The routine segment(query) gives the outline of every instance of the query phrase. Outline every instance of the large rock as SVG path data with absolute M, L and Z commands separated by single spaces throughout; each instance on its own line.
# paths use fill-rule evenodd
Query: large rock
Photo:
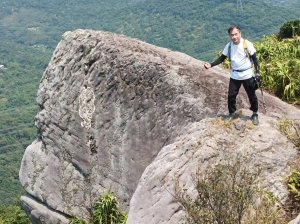
M 147 167 L 142 176 L 135 192 L 131 200 L 128 220 L 126 224 L 141 224 L 145 223 L 149 224 L 166 223 L 184 223 L 185 215 L 181 205 L 175 199 L 175 183 L 178 181 L 181 192 L 186 188 L 188 194 L 193 198 L 196 194 L 195 187 L 195 181 L 196 173 L 200 171 L 204 172 L 208 169 L 211 169 L 215 164 L 222 163 L 237 159 L 245 163 L 241 166 L 246 166 L 249 172 L 258 167 L 262 169 L 260 185 L 267 191 L 271 192 L 283 201 L 288 197 L 287 187 L 283 182 L 283 177 L 289 176 L 289 164 L 295 157 L 297 153 L 292 144 L 287 141 L 276 128 L 276 123 L 275 119 L 261 116 L 262 121 L 258 128 L 253 126 L 246 115 L 229 125 L 215 118 L 204 119 L 200 122 L 196 122 L 186 127 L 184 134 L 176 139 L 173 143 L 163 147 L 154 161 Z
M 27 193 L 21 199 L 33 223 L 61 223 L 66 223 L 64 216 L 77 216 L 88 220 L 94 202 L 103 192 L 112 191 L 119 199 L 123 208 L 128 209 L 131 199 L 128 223 L 175 223 L 183 217 L 183 211 L 179 212 L 174 200 L 162 189 L 173 183 L 160 183 L 159 178 L 182 174 L 189 188 L 190 184 L 187 177 L 198 167 L 200 161 L 215 163 L 226 148 L 223 146 L 230 146 L 230 150 L 251 151 L 264 154 L 266 167 L 271 167 L 270 182 L 274 181 L 272 189 L 266 180 L 266 186 L 279 195 L 286 195 L 281 179 L 289 172 L 287 161 L 295 155 L 295 151 L 285 138 L 275 129 L 276 118 L 286 116 L 291 118 L 300 117 L 300 111 L 267 94 L 265 96 L 268 112 L 261 120 L 261 125 L 247 130 L 249 110 L 244 110 L 245 118 L 238 127 L 246 133 L 226 131 L 221 127 L 213 125 L 213 121 L 218 114 L 226 114 L 228 76 L 228 72 L 218 68 L 203 71 L 203 63 L 184 54 L 153 46 L 143 42 L 114 34 L 87 30 L 78 30 L 64 34 L 54 53 L 41 81 L 37 100 L 40 110 L 36 117 L 36 126 L 38 130 L 38 138 L 25 151 L 20 170 L 20 180 Z M 238 99 L 238 106 L 242 108 L 250 107 L 246 96 L 243 90 Z M 285 143 L 286 151 L 280 150 Z M 276 159 L 278 166 L 274 164 Z

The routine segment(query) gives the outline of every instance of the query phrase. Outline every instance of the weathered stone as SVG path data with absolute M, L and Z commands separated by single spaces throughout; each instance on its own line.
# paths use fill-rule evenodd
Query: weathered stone
M 185 128 L 186 133 L 176 139 L 173 143 L 163 147 L 153 162 L 145 170 L 140 180 L 137 188 L 131 200 L 128 220 L 126 224 L 139 224 L 146 223 L 150 224 L 165 223 L 181 223 L 185 218 L 185 214 L 174 196 L 175 183 L 178 179 L 181 189 L 187 189 L 192 199 L 196 194 L 194 182 L 195 174 L 200 171 L 204 172 L 209 167 L 237 157 L 243 158 L 248 164 L 244 164 L 250 171 L 256 167 L 260 167 L 262 169 L 260 185 L 266 190 L 271 192 L 283 201 L 287 198 L 288 194 L 287 189 L 283 182 L 284 178 L 290 173 L 289 162 L 295 157 L 297 153 L 292 144 L 287 141 L 276 128 L 274 119 L 268 118 L 262 116 L 260 125 L 257 128 L 252 125 L 250 120 L 246 121 L 238 119 L 230 125 L 226 124 L 218 118 L 203 119 L 202 121 L 193 123 Z M 236 129 L 236 123 L 243 127 L 244 138 L 239 137 L 241 131 Z
M 300 224 L 300 213 L 296 218 L 288 223 L 289 224 Z
M 287 161 L 296 154 L 292 147 L 276 129 L 276 118 L 285 116 L 291 118 L 300 118 L 299 110 L 267 94 L 265 96 L 268 112 L 265 116 L 260 116 L 260 125 L 250 130 L 246 127 L 251 111 L 244 110 L 245 116 L 228 132 L 211 123 L 215 116 L 227 113 L 227 94 L 228 76 L 227 71 L 217 68 L 203 71 L 203 63 L 184 54 L 153 46 L 143 42 L 114 34 L 87 30 L 78 30 L 64 34 L 53 55 L 40 83 L 37 100 L 40 110 L 36 117 L 36 125 L 39 134 L 38 139 L 26 149 L 20 169 L 20 181 L 30 197 L 21 198 L 33 220 L 47 216 L 52 223 L 64 222 L 61 215 L 89 218 L 91 209 L 96 199 L 104 192 L 111 190 L 121 202 L 122 207 L 128 209 L 131 199 L 128 223 L 175 223 L 183 217 L 184 212 L 179 210 L 172 197 L 159 187 L 171 186 L 172 182 L 160 182 L 158 178 L 167 178 L 182 173 L 187 187 L 191 186 L 189 178 L 201 160 L 204 164 L 213 163 L 222 157 L 221 153 L 227 150 L 247 152 L 252 151 L 262 155 L 266 167 L 271 171 L 272 188 L 267 180 L 266 187 L 283 197 L 286 193 L 282 184 L 283 175 L 289 172 Z M 248 101 L 243 89 L 238 98 L 238 108 L 249 108 Z M 288 148 L 284 152 L 280 147 Z M 278 156 L 278 162 L 274 156 Z
M 47 208 L 46 206 L 27 196 L 22 196 L 21 198 L 22 206 L 24 209 L 28 214 L 31 220 L 32 224 L 59 224 L 68 223 L 68 219 L 63 215 L 60 214 L 56 212 L 52 212 L 51 209 Z

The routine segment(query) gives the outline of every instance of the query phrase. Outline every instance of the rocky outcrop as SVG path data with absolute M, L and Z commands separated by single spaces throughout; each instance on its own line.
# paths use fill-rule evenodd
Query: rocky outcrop
M 248 128 L 250 111 L 243 110 L 244 117 L 230 129 L 214 124 L 215 117 L 226 113 L 226 99 L 228 76 L 227 72 L 218 68 L 203 71 L 203 63 L 184 54 L 157 47 L 134 39 L 110 33 L 85 30 L 77 30 L 64 34 L 53 55 L 40 83 L 37 100 L 40 110 L 36 117 L 36 126 L 38 130 L 38 138 L 25 151 L 20 170 L 20 180 L 27 193 L 21 200 L 33 223 L 42 223 L 44 219 L 48 223 L 66 223 L 66 218 L 74 215 L 88 220 L 93 203 L 103 192 L 112 191 L 119 199 L 123 208 L 130 209 L 128 223 L 174 223 L 183 218 L 183 213 L 163 188 L 173 185 L 171 181 L 173 175 L 180 175 L 188 188 L 190 184 L 189 176 L 202 163 L 215 163 L 221 159 L 223 151 L 229 150 L 253 153 L 263 162 L 270 173 L 264 185 L 283 197 L 286 193 L 281 180 L 289 171 L 288 162 L 297 152 L 276 129 L 276 118 L 286 116 L 291 118 L 300 117 L 300 111 L 269 95 L 265 96 L 268 112 L 261 120 L 261 126 Z M 246 94 L 242 91 L 238 99 L 238 107 L 249 108 Z
M 260 184 L 264 189 L 273 193 L 284 201 L 287 196 L 287 189 L 283 182 L 283 177 L 289 176 L 289 163 L 296 155 L 296 151 L 291 143 L 286 140 L 276 128 L 276 123 L 275 119 L 261 116 L 262 121 L 259 127 L 253 127 L 246 115 L 227 126 L 218 119 L 205 119 L 187 126 L 183 135 L 178 137 L 173 143 L 163 147 L 156 158 L 145 170 L 140 180 L 137 188 L 131 200 L 128 223 L 133 224 L 139 224 L 146 223 L 150 224 L 163 223 L 184 223 L 185 218 L 185 214 L 182 210 L 182 206 L 175 200 L 175 184 L 178 180 L 180 189 L 186 189 L 188 194 L 193 198 L 196 194 L 195 187 L 195 181 L 196 173 L 200 171 L 205 172 L 210 169 L 215 165 L 232 159 L 239 158 L 244 162 L 243 166 L 245 166 L 251 171 L 258 167 L 263 171 L 260 175 L 261 180 Z

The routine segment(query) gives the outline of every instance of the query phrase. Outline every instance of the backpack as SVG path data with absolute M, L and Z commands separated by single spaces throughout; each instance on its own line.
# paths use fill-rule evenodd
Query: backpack
M 244 39 L 243 48 L 244 48 L 244 52 L 245 52 L 247 57 L 251 60 L 250 55 L 248 48 L 248 40 L 246 39 Z M 231 41 L 228 48 L 228 58 L 230 62 L 231 60 Z

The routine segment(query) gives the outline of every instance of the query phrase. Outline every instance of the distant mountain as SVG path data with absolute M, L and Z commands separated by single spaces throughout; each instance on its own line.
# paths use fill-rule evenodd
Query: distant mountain
M 185 52 L 193 56 L 204 59 L 212 59 L 215 51 L 220 49 L 226 41 L 226 29 L 230 24 L 239 23 L 248 37 L 254 39 L 260 38 L 264 35 L 276 32 L 281 24 L 287 20 L 299 18 L 300 2 L 295 0 L 279 1 L 281 0 L 271 1 L 267 0 L 263 1 L 231 1 L 189 0 L 185 1 L 177 0 L 129 0 L 125 1 L 117 0 L 105 0 L 99 1 L 91 0 L 83 2 L 78 0 L 66 1 L 28 0 L 24 1 L 4 1 L 1 11 L 1 19 L 0 23 L 5 32 L 2 38 L 7 38 L 23 44 L 43 44 L 53 49 L 63 33 L 68 30 L 73 30 L 77 28 L 85 28 L 110 31 L 123 34 L 141 39 L 153 44 Z
M 297 0 L 265 0 L 263 1 L 271 5 L 279 6 L 288 8 L 295 7 L 299 7 L 299 1 Z

